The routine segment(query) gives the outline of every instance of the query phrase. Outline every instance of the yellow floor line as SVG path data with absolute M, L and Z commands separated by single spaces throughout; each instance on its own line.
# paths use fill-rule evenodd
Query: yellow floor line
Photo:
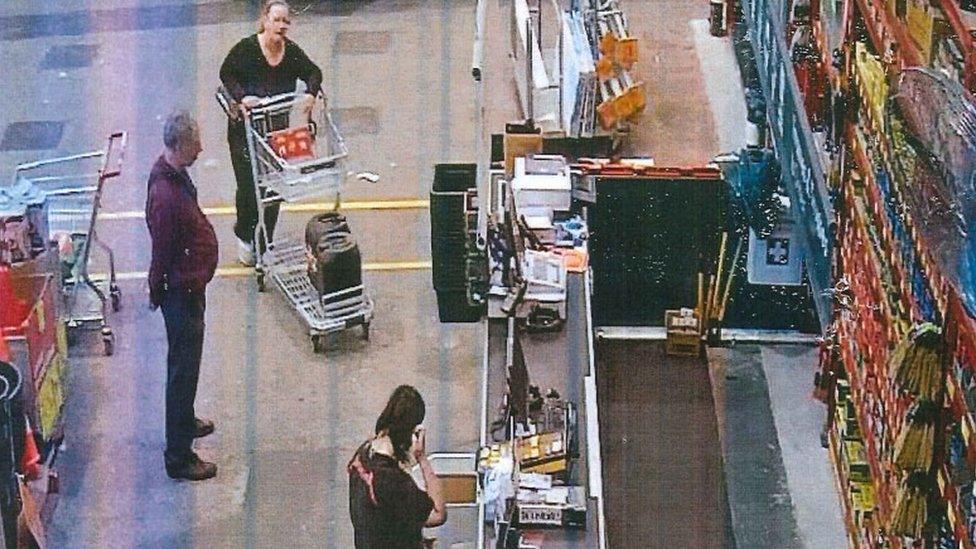
M 345 211 L 364 210 L 388 210 L 425 209 L 429 208 L 429 200 L 413 199 L 410 200 L 358 201 L 348 201 L 340 203 L 340 209 Z M 315 202 L 313 203 L 302 203 L 286 204 L 281 208 L 287 212 L 307 212 L 326 211 L 333 208 L 334 202 Z M 103 212 L 99 214 L 99 219 L 115 220 L 144 219 L 144 211 L 123 211 L 121 212 Z M 203 207 L 205 215 L 223 216 L 235 214 L 236 209 L 232 206 Z
M 365 263 L 361 266 L 365 272 L 378 271 L 382 272 L 416 270 L 425 270 L 430 269 L 432 265 L 430 261 L 402 261 L 396 262 Z M 217 268 L 215 275 L 217 277 L 240 277 L 253 275 L 253 268 L 242 266 L 226 266 Z M 147 273 L 140 271 L 135 271 L 131 272 L 120 272 L 116 273 L 117 280 L 139 280 L 146 279 Z M 104 273 L 92 274 L 92 278 L 96 280 L 106 280 L 108 275 Z

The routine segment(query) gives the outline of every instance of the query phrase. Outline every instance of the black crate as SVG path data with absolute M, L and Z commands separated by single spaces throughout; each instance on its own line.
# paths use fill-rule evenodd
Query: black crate
M 435 165 L 435 170 L 432 190 L 435 192 L 460 192 L 476 186 L 476 165 L 464 163 L 446 163 Z
M 457 322 L 462 323 L 468 323 L 479 322 L 486 310 L 486 306 L 482 305 L 473 306 L 468 302 L 466 290 L 460 289 L 458 290 L 445 290 L 437 291 L 437 296 L 439 319 L 441 322 L 450 323 Z
M 464 258 L 467 250 L 467 236 L 463 234 L 453 234 L 431 237 L 431 252 L 433 256 L 451 257 Z
M 465 206 L 465 194 L 457 192 L 448 193 L 430 192 L 430 210 L 431 232 L 432 237 L 447 236 L 453 234 L 463 234 L 466 229 Z
M 463 257 L 458 260 L 452 257 L 433 261 L 432 272 L 432 284 L 435 290 L 464 288 L 467 280 L 466 262 Z
M 467 279 L 466 272 L 466 259 L 467 253 L 465 236 L 443 237 L 432 238 L 432 282 L 435 290 L 463 288 Z

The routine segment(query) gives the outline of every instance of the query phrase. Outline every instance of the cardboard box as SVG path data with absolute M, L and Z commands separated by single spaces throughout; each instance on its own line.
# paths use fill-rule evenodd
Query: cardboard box
M 678 310 L 666 310 L 665 315 L 666 339 L 665 346 L 666 354 L 676 356 L 700 356 L 701 348 L 700 320 L 696 314 L 684 315 Z

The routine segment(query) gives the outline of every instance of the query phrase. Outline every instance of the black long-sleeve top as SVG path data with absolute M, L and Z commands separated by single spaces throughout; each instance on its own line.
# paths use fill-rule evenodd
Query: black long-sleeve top
M 294 92 L 296 79 L 301 79 L 306 85 L 308 93 L 315 95 L 320 91 L 322 82 L 322 73 L 320 69 L 297 44 L 286 38 L 284 55 L 281 62 L 272 68 L 261 51 L 257 33 L 241 40 L 230 50 L 220 69 L 220 78 L 224 86 L 237 102 L 246 96 L 266 97 L 283 93 Z

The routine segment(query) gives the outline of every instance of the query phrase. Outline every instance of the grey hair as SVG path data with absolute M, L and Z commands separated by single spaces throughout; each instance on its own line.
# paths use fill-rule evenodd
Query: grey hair
M 163 137 L 164 145 L 171 150 L 175 150 L 181 144 L 187 143 L 194 136 L 194 132 L 198 131 L 198 124 L 194 117 L 186 110 L 180 110 L 170 114 L 167 118 L 164 126 Z

